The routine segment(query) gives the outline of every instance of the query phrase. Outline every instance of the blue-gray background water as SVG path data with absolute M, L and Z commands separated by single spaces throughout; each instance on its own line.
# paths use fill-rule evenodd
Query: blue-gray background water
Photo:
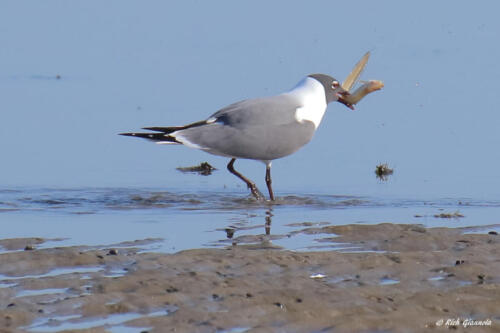
M 165 147 L 115 134 L 148 126 L 180 125 L 205 118 L 223 106 L 242 99 L 281 93 L 309 73 L 325 72 L 342 80 L 367 50 L 373 54 L 361 79 L 383 79 L 386 88 L 365 98 L 353 112 L 339 104 L 331 105 L 313 141 L 300 151 L 273 164 L 274 187 L 279 197 L 293 196 L 292 201 L 272 209 L 273 228 L 284 234 L 285 224 L 308 221 L 333 223 L 374 222 L 431 223 L 451 226 L 496 224 L 500 185 L 498 148 L 500 144 L 497 80 L 500 75 L 498 3 L 477 4 L 442 1 L 428 5 L 396 2 L 266 1 L 238 2 L 88 1 L 79 3 L 59 1 L 3 1 L 0 7 L 0 147 L 1 153 L 0 173 L 2 238 L 17 236 L 70 237 L 77 243 L 106 243 L 144 237 L 161 237 L 179 242 L 164 245 L 179 249 L 198 246 L 224 238 L 214 234 L 237 222 L 264 224 L 268 207 L 255 207 L 245 199 L 246 189 L 224 169 L 228 160 L 183 147 Z M 264 165 L 251 161 L 238 161 L 235 167 L 264 187 Z M 220 169 L 208 177 L 179 173 L 175 167 L 193 165 L 205 160 Z M 388 163 L 395 171 L 386 183 L 375 178 L 373 171 L 378 163 Z M 465 218 L 445 220 L 432 218 L 436 207 L 465 213 Z M 415 218 L 415 213 L 430 217 Z

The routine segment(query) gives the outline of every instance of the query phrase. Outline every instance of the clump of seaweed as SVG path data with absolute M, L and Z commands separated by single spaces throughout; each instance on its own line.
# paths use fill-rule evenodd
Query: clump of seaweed
M 452 213 L 445 213 L 435 214 L 434 217 L 437 218 L 461 218 L 465 216 L 458 211 L 456 211 Z
M 216 168 L 212 166 L 207 162 L 201 162 L 200 165 L 188 167 L 177 167 L 176 169 L 179 171 L 186 173 L 197 173 L 204 176 L 212 175 L 212 171 L 217 170 Z
M 382 164 L 380 164 L 376 166 L 375 173 L 377 178 L 383 181 L 385 181 L 389 178 L 387 177 L 393 174 L 393 169 L 389 168 L 388 164 L 386 163 Z

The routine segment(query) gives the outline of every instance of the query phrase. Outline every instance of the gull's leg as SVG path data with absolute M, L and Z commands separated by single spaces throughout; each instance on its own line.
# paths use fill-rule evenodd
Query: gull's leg
M 230 172 L 245 182 L 250 190 L 251 190 L 252 195 L 258 200 L 265 200 L 265 198 L 263 194 L 259 191 L 254 182 L 253 182 L 234 169 L 234 163 L 236 159 L 237 158 L 232 158 L 230 162 L 228 163 L 227 168 Z
M 271 162 L 267 162 L 266 165 L 266 174 L 265 178 L 266 184 L 267 185 L 270 198 L 271 202 L 275 200 L 274 195 L 272 188 L 271 171 Z

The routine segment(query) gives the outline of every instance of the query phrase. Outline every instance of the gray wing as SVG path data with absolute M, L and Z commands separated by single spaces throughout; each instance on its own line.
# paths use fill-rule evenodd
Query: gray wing
M 216 121 L 227 125 L 239 128 L 249 126 L 267 124 L 288 124 L 296 121 L 295 116 L 296 109 L 301 106 L 299 101 L 290 95 L 283 94 L 283 95 L 245 100 L 232 104 L 222 109 L 211 115 L 209 119 L 216 119 Z
M 276 96 L 247 100 L 232 104 L 213 114 L 207 121 L 206 125 L 193 127 L 180 130 L 173 133 L 180 141 L 185 140 L 212 154 L 241 158 L 245 158 L 261 160 L 271 160 L 291 154 L 310 141 L 315 129 L 313 123 L 308 122 L 300 123 L 295 118 L 295 110 L 301 106 L 298 100 L 288 95 L 284 94 Z

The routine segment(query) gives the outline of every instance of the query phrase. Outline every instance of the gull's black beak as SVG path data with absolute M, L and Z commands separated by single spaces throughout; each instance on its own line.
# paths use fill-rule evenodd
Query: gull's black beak
M 351 103 L 347 102 L 346 97 L 350 95 L 349 91 L 345 90 L 342 87 L 341 90 L 337 92 L 338 102 L 343 104 L 352 110 L 354 110 L 354 106 Z

